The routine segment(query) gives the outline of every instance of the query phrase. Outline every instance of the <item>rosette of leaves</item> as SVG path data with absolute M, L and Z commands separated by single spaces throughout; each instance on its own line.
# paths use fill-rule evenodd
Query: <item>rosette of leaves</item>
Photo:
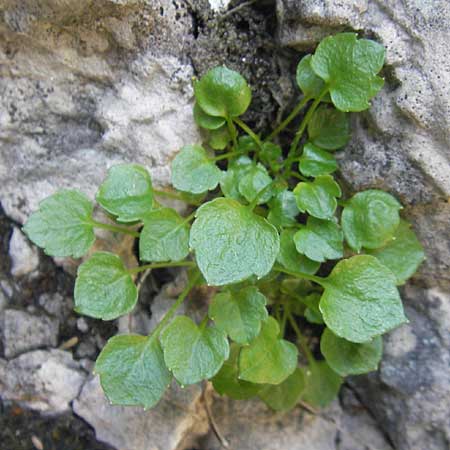
M 303 95 L 294 110 L 265 137 L 253 131 L 242 119 L 251 102 L 251 89 L 242 75 L 226 67 L 216 67 L 194 82 L 195 103 L 193 117 L 204 132 L 204 141 L 185 145 L 171 162 L 173 191 L 156 190 L 146 167 L 134 164 L 122 164 L 111 167 L 95 198 L 106 219 L 100 222 L 93 201 L 80 191 L 62 190 L 45 199 L 23 227 L 26 235 L 49 255 L 85 258 L 79 266 L 74 294 L 76 312 L 101 320 L 114 320 L 133 311 L 138 299 L 138 278 L 143 271 L 172 267 L 188 267 L 188 284 L 157 325 L 146 335 L 118 335 L 109 340 L 99 356 L 95 368 L 107 397 L 113 404 L 155 407 L 172 381 L 183 386 L 209 379 L 218 393 L 236 399 L 259 398 L 277 412 L 294 408 L 300 400 L 318 408 L 335 399 L 344 377 L 376 370 L 382 355 L 382 335 L 406 321 L 397 285 L 407 282 L 424 258 L 423 250 L 411 226 L 401 216 L 401 204 L 390 194 L 374 188 L 347 196 L 340 186 L 336 152 L 345 147 L 351 138 L 349 112 L 365 110 L 384 83 L 379 74 L 384 62 L 384 48 L 376 42 L 359 38 L 352 32 L 324 38 L 313 55 L 304 56 L 297 66 L 296 79 Z M 136 238 L 140 265 L 128 268 L 118 255 L 106 251 L 91 253 L 97 227 Z M 202 320 L 174 315 L 182 303 L 210 290 L 209 304 Z M 312 323 L 321 347 L 312 349 L 299 324 Z M 299 131 L 279 141 L 278 136 L 301 113 Z M 187 205 L 179 212 L 164 202 L 166 198 L 178 200 Z M 313 358 L 320 349 L 324 358 Z M 286 149 L 279 142 L 290 142 Z

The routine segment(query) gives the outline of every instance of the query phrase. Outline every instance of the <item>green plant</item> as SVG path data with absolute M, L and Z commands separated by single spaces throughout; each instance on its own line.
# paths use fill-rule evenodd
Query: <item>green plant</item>
M 324 39 L 313 54 L 304 57 L 298 65 L 296 79 L 304 96 L 289 116 L 264 139 L 240 119 L 251 103 L 251 90 L 242 76 L 224 67 L 214 68 L 194 84 L 196 103 L 193 111 L 196 122 L 205 132 L 205 145 L 184 146 L 172 163 L 172 184 L 179 192 L 154 190 L 148 172 L 139 165 L 123 164 L 111 168 L 95 199 L 117 224 L 99 223 L 92 218 L 94 204 L 79 191 L 62 190 L 43 201 L 24 227 L 26 234 L 49 255 L 82 257 L 94 243 L 94 227 L 130 234 L 139 240 L 139 256 L 144 265 L 128 269 L 115 253 L 98 252 L 79 266 L 74 293 L 76 312 L 109 321 L 132 311 L 139 295 L 133 277 L 141 271 L 163 267 L 188 267 L 188 281 L 183 292 L 149 336 L 119 335 L 109 340 L 94 366 L 105 392 L 113 404 L 155 406 L 174 377 L 182 386 L 210 379 L 218 393 L 242 400 L 256 395 L 276 411 L 292 408 L 300 398 L 314 406 L 324 406 L 337 395 L 343 376 L 375 371 L 382 355 L 382 335 L 406 321 L 397 287 L 410 277 L 424 258 L 423 250 L 410 226 L 400 218 L 401 204 L 390 194 L 372 188 L 343 201 L 341 188 L 332 175 L 339 168 L 333 152 L 345 146 L 350 138 L 349 112 L 364 111 L 384 83 L 378 74 L 384 63 L 384 48 L 371 40 L 359 39 L 351 32 Z M 187 316 L 174 317 L 175 312 L 196 285 L 214 286 L 208 312 L 199 325 Z M 315 358 L 309 342 L 299 329 L 309 322 L 324 329 L 320 343 L 322 358 Z M 278 135 L 308 106 L 288 150 L 283 152 Z M 180 199 L 197 210 L 186 217 L 156 200 L 165 196 Z M 298 347 L 305 354 L 299 367 Z

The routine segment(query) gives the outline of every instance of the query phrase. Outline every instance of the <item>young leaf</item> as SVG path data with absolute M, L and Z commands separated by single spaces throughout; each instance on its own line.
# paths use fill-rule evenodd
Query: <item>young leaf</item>
M 254 151 L 258 148 L 256 143 L 252 137 L 248 135 L 243 135 L 238 138 L 238 144 L 236 150 L 237 151 L 243 153 L 248 153 Z
M 220 395 L 225 395 L 236 400 L 244 400 L 256 396 L 261 389 L 263 385 L 256 384 L 241 380 L 238 377 L 238 360 L 241 347 L 233 342 L 230 346 L 230 356 L 224 363 L 221 369 L 211 380 L 214 388 Z
M 265 165 L 273 170 L 277 171 L 281 167 L 280 160 L 282 154 L 282 150 L 280 146 L 275 144 L 271 142 L 264 142 L 261 150 L 259 154 L 259 158 Z
M 351 136 L 349 119 L 347 114 L 333 108 L 322 105 L 314 112 L 308 124 L 308 135 L 311 142 L 318 147 L 329 150 L 335 150 L 344 147 L 348 142 Z
M 102 387 L 110 402 L 117 405 L 132 406 L 142 406 L 147 409 L 156 405 L 170 384 L 172 376 L 165 365 L 162 350 L 157 339 L 138 335 L 120 335 L 109 339 L 96 361 L 95 372 L 99 374 Z
M 85 195 L 77 191 L 71 190 L 61 190 L 39 203 L 39 210 L 32 214 L 23 228 L 30 240 L 43 249 L 47 255 L 62 257 L 69 256 L 76 258 L 85 255 L 95 240 L 92 222 L 93 205 Z
M 261 277 L 267 274 L 271 269 L 279 250 L 279 236 L 275 227 L 262 217 L 258 216 L 235 200 L 223 198 L 218 198 L 201 206 L 196 213 L 196 219 L 191 228 L 190 239 L 190 246 L 195 250 L 197 263 L 208 284 L 217 286 L 239 282 L 253 275 Z
M 298 85 L 305 96 L 309 98 L 316 98 L 320 95 L 324 88 L 325 84 L 322 78 L 318 77 L 312 69 L 310 64 L 312 56 L 310 54 L 303 57 L 300 61 L 297 67 L 296 74 L 296 80 Z M 329 101 L 329 95 L 327 95 L 328 99 Z
M 191 145 L 183 147 L 172 162 L 172 183 L 175 188 L 181 191 L 189 192 L 195 194 L 199 194 L 215 188 L 220 180 L 221 175 L 221 171 L 212 160 L 208 158 L 205 150 L 200 145 Z
M 75 311 L 88 316 L 105 320 L 112 320 L 130 312 L 134 307 L 137 301 L 138 296 L 138 292 L 131 276 L 124 265 L 121 259 L 116 255 L 108 252 L 98 252 L 93 254 L 91 258 L 79 266 L 74 291 Z
M 314 217 L 309 217 L 306 226 L 302 226 L 300 230 L 295 233 L 294 238 L 295 246 L 298 252 L 305 255 L 310 259 L 314 261 L 323 262 L 328 259 L 337 259 L 343 257 L 343 234 L 338 224 L 332 221 L 326 221 L 318 219 Z
M 244 197 L 240 194 L 238 187 L 239 187 L 239 182 L 252 167 L 254 167 L 254 164 L 250 158 L 246 156 L 239 156 L 236 160 L 230 161 L 227 171 L 222 173 L 220 184 L 221 189 L 225 197 L 233 198 L 234 199 L 243 202 L 245 201 Z
M 311 293 L 303 299 L 305 304 L 308 305 L 304 313 L 304 315 L 307 321 L 314 324 L 322 324 L 324 323 L 322 314 L 319 308 L 320 294 L 316 293 Z
M 346 340 L 335 335 L 330 329 L 326 328 L 322 335 L 320 343 L 320 349 L 328 364 L 335 372 L 344 377 L 350 375 L 357 375 L 367 373 L 376 370 L 381 359 L 382 355 L 382 339 L 380 336 L 376 337 L 371 341 L 363 343 L 354 343 Z
M 208 114 L 212 116 L 227 117 L 234 117 L 242 115 L 247 109 L 251 100 L 251 91 L 245 79 L 238 73 L 223 66 L 213 68 L 197 82 L 195 83 L 194 87 L 196 99 L 200 107 Z
M 217 129 L 213 130 L 209 130 L 209 135 L 208 144 L 215 150 L 224 150 L 231 140 L 232 139 L 228 129 L 227 125 L 223 125 L 223 126 Z
M 275 411 L 288 411 L 295 407 L 305 388 L 305 381 L 303 372 L 297 367 L 295 371 L 280 384 L 276 385 L 265 385 L 258 394 L 259 398 L 268 406 Z
M 154 262 L 167 261 L 179 261 L 185 258 L 189 253 L 189 226 L 185 219 L 180 216 L 176 211 L 170 208 L 160 208 L 149 213 L 144 219 L 144 226 L 141 232 L 139 242 L 139 257 L 141 261 L 150 261 Z
M 151 179 L 147 171 L 144 167 L 134 164 L 121 164 L 110 167 L 106 180 L 101 185 L 97 194 L 96 199 L 103 208 L 110 213 L 116 216 L 118 221 L 123 222 L 133 222 L 142 219 L 148 212 L 152 210 L 153 200 L 153 193 Z
M 269 202 L 269 213 L 267 217 L 268 221 L 278 228 L 289 227 L 297 224 L 296 217 L 300 212 L 297 206 L 295 196 L 292 191 L 286 189 L 276 194 Z
M 263 165 L 258 163 L 258 165 L 252 166 L 240 180 L 238 187 L 240 193 L 248 202 L 252 202 L 260 191 L 273 182 L 267 171 L 267 170 Z M 258 204 L 263 204 L 270 200 L 273 194 L 272 190 L 268 189 L 258 200 Z
M 299 162 L 299 169 L 302 174 L 309 177 L 316 177 L 320 175 L 328 175 L 338 169 L 337 163 L 333 155 L 326 151 L 321 149 L 310 143 L 308 143 L 304 146 L 302 155 Z
M 311 215 L 320 219 L 328 220 L 332 219 L 337 206 L 336 197 L 341 197 L 341 190 L 338 184 L 334 181 L 332 177 L 327 175 L 317 177 L 313 182 L 299 182 L 293 192 L 296 197 L 297 205 L 300 211 L 303 212 L 307 211 Z
M 389 241 L 384 247 L 374 250 L 368 250 L 367 253 L 376 257 L 380 260 L 382 264 L 389 268 L 395 276 L 397 281 L 397 285 L 402 285 L 414 274 L 421 263 L 425 258 L 423 248 L 409 224 L 405 221 L 401 220 L 399 225 L 395 232 L 393 239 Z
M 286 229 L 281 232 L 280 239 L 280 251 L 277 257 L 277 261 L 283 265 L 286 269 L 298 272 L 302 272 L 310 274 L 316 273 L 320 266 L 320 263 L 312 260 L 297 251 L 294 241 L 294 237 L 296 233 L 295 229 Z
M 323 79 L 329 86 L 331 98 L 336 108 L 344 112 L 365 110 L 370 106 L 369 101 L 383 86 L 383 80 L 376 75 L 381 69 L 384 63 L 385 51 L 382 45 L 364 39 L 358 40 L 356 33 L 342 33 L 322 39 L 311 60 L 311 67 L 315 73 Z
M 321 408 L 326 406 L 332 402 L 337 396 L 343 380 L 338 374 L 333 371 L 325 361 L 320 361 L 306 367 L 300 369 L 304 375 L 305 385 L 301 398 L 311 406 Z
M 193 113 L 195 122 L 201 127 L 210 130 L 214 130 L 218 129 L 223 126 L 226 122 L 225 118 L 214 116 L 209 115 L 202 110 L 198 103 L 195 103 Z
M 297 365 L 298 352 L 295 345 L 283 339 L 279 339 L 279 326 L 275 319 L 269 316 L 267 320 L 263 324 L 260 334 L 254 339 L 248 347 L 242 348 L 239 359 L 239 379 L 260 384 L 281 384 L 287 377 L 293 373 Z
M 400 222 L 399 211 L 402 208 L 399 202 L 391 195 L 379 190 L 366 190 L 353 196 L 343 211 L 341 221 L 344 234 L 347 242 L 352 249 L 359 252 L 362 247 L 373 249 L 381 247 L 393 238 L 395 232 Z
M 401 301 L 392 272 L 378 261 L 375 257 L 367 255 L 359 255 L 340 261 L 334 268 L 331 273 L 323 282 L 324 291 L 319 306 L 326 324 L 335 334 L 349 341 L 357 343 L 366 342 L 406 322 Z
M 226 291 L 216 294 L 213 299 L 209 307 L 209 316 L 215 323 L 218 329 L 223 331 L 233 340 L 238 343 L 243 345 L 247 344 L 251 341 L 259 334 L 261 327 L 261 322 L 267 318 L 266 299 L 264 295 L 259 292 L 255 286 L 250 286 L 239 290 Z
M 161 332 L 160 339 L 164 354 L 164 359 L 168 368 L 174 375 L 177 381 L 182 385 L 194 384 L 202 380 L 211 378 L 218 372 L 222 365 L 229 355 L 229 345 L 225 333 L 215 327 L 197 326 L 188 316 L 178 316 Z

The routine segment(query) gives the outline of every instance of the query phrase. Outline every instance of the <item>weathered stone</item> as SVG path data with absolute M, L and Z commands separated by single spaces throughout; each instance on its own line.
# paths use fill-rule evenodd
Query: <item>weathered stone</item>
M 45 293 L 40 296 L 38 300 L 39 305 L 45 309 L 49 314 L 57 318 L 61 321 L 64 321 L 73 310 L 73 300 L 67 297 L 63 297 L 60 293 L 56 292 L 57 293 Z
M 157 406 L 145 412 L 142 408 L 111 406 L 105 397 L 100 385 L 98 378 L 93 378 L 85 384 L 78 399 L 73 404 L 75 413 L 81 417 L 94 427 L 97 439 L 107 443 L 121 450 L 171 450 L 191 448 L 197 439 L 208 432 L 208 422 L 202 402 L 202 393 L 201 386 L 195 385 L 182 389 L 174 383 Z
M 37 250 L 35 247 L 31 246 L 25 235 L 17 228 L 14 226 L 9 245 L 9 255 L 11 259 L 11 274 L 16 277 L 27 275 L 36 270 L 39 264 L 39 258 Z
M 24 352 L 42 347 L 55 347 L 57 344 L 59 325 L 59 321 L 43 315 L 35 315 L 24 311 L 12 309 L 6 309 L 3 313 L 2 341 L 6 358 L 12 358 Z
M 59 350 L 52 350 L 48 351 L 36 350 L 22 355 L 10 361 L 0 360 L 0 394 L 3 399 L 15 401 L 28 408 L 50 414 L 55 414 L 69 411 L 69 403 L 77 396 L 86 376 L 80 370 L 79 364 L 72 359 L 70 353 Z

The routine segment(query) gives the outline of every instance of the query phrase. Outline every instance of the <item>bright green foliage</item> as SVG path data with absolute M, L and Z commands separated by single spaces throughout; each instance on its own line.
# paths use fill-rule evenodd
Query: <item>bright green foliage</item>
M 252 94 L 243 76 L 225 67 L 217 67 L 193 82 L 195 95 L 194 118 L 201 129 L 203 142 L 183 147 L 172 163 L 172 189 L 154 190 L 149 173 L 141 166 L 126 163 L 111 168 L 96 197 L 110 219 L 105 223 L 92 217 L 94 205 L 80 192 L 63 190 L 43 201 L 24 227 L 26 234 L 49 255 L 79 257 L 87 253 L 94 241 L 94 227 L 130 236 L 116 245 L 121 254 L 125 243 L 139 250 L 139 266 L 127 268 L 116 254 L 96 253 L 79 267 L 75 288 L 75 308 L 80 313 L 107 321 L 129 313 L 137 302 L 138 288 L 152 269 L 185 267 L 188 283 L 149 336 L 118 336 L 110 339 L 98 358 L 96 369 L 105 392 L 113 404 L 151 406 L 156 404 L 174 377 L 182 386 L 210 379 L 217 393 L 236 399 L 257 397 L 277 412 L 290 410 L 301 400 L 315 407 L 325 406 L 336 397 L 344 376 L 375 370 L 382 355 L 382 335 L 406 321 L 397 287 L 411 277 L 424 257 L 423 249 L 408 224 L 400 219 L 401 205 L 388 193 L 372 189 L 338 200 L 343 192 L 331 174 L 339 169 L 334 153 L 350 141 L 349 111 L 363 111 L 384 83 L 378 75 L 384 62 L 384 48 L 375 42 L 358 38 L 353 32 L 325 38 L 313 54 L 300 60 L 295 78 L 303 94 L 294 109 L 266 135 L 263 130 L 253 130 L 240 116 L 248 109 Z M 208 312 L 198 326 L 190 317 L 175 315 L 184 301 L 191 303 L 185 310 L 208 307 Z M 321 355 L 307 336 L 322 329 Z M 169 207 L 172 201 L 186 203 L 180 213 Z M 298 357 L 298 344 L 307 360 Z
M 258 394 L 259 398 L 264 401 L 265 404 L 275 411 L 287 411 L 294 408 L 305 388 L 305 383 L 304 374 L 298 367 L 295 371 L 280 384 L 276 385 L 265 385 Z
M 148 212 L 152 210 L 153 197 L 152 182 L 149 174 L 144 167 L 134 164 L 122 164 L 111 167 L 107 177 L 100 187 L 96 197 L 99 204 L 107 211 L 117 217 L 117 220 L 121 222 L 133 222 L 142 219 Z
M 93 204 L 82 193 L 72 190 L 61 190 L 41 202 L 38 211 L 32 214 L 23 228 L 29 239 L 44 250 L 46 254 L 59 257 L 70 256 L 77 258 L 85 255 L 95 240 L 92 221 Z
M 323 105 L 315 111 L 308 125 L 308 135 L 311 142 L 318 147 L 328 150 L 335 150 L 341 148 L 347 144 L 350 138 L 350 126 L 348 116 L 348 114 Z
M 279 235 L 274 226 L 233 199 L 218 198 L 203 205 L 197 210 L 196 219 L 191 229 L 190 240 L 190 246 L 195 250 L 197 263 L 208 284 L 217 286 L 239 282 L 253 275 L 261 277 L 267 274 L 272 267 L 279 250 Z
M 276 260 L 289 270 L 311 274 L 316 273 L 321 263 L 314 261 L 298 252 L 294 240 L 296 233 L 295 229 L 286 229 L 281 232 L 280 239 L 280 251 Z
M 233 342 L 230 346 L 230 355 L 227 361 L 225 361 L 219 372 L 211 379 L 215 390 L 220 394 L 229 396 L 231 398 L 238 400 L 244 400 L 256 396 L 260 390 L 264 387 L 264 385 L 252 383 L 239 379 L 238 361 L 241 347 Z
M 359 252 L 362 247 L 370 249 L 375 249 L 383 246 L 394 237 L 394 234 L 400 222 L 399 212 L 401 205 L 394 197 L 389 194 L 379 190 L 367 190 L 354 195 L 348 204 L 344 209 L 342 216 L 342 226 L 346 241 L 353 250 Z
M 239 359 L 239 379 L 260 384 L 279 384 L 285 380 L 289 375 L 293 373 L 297 365 L 297 360 L 298 352 L 296 347 L 291 343 L 279 337 L 279 328 L 278 324 L 274 318 L 270 317 L 263 324 L 260 334 L 253 340 L 249 346 L 242 348 Z
M 229 355 L 229 345 L 225 333 L 215 327 L 209 327 L 204 324 L 199 327 L 188 316 L 177 316 L 162 332 L 160 338 L 163 349 L 165 363 L 176 379 L 182 386 L 196 383 L 202 380 L 211 378 L 218 372 Z
M 337 163 L 333 155 L 326 151 L 321 149 L 310 143 L 304 145 L 302 156 L 300 157 L 299 168 L 301 173 L 306 176 L 316 177 L 320 175 L 327 175 L 332 173 L 338 169 Z
M 194 85 L 196 99 L 201 109 L 211 116 L 228 117 L 234 117 L 242 115 L 247 109 L 251 100 L 251 91 L 245 80 L 240 74 L 225 67 L 217 67 L 211 70 Z
M 220 181 L 221 172 L 214 162 L 208 156 L 205 150 L 200 145 L 191 145 L 183 147 L 179 154 L 175 158 L 172 163 L 172 183 L 174 187 L 182 191 L 198 194 L 214 189 Z
M 97 359 L 94 371 L 99 374 L 102 387 L 110 402 L 117 405 L 134 405 L 150 408 L 156 405 L 170 384 L 172 376 L 166 367 L 161 347 L 157 338 L 134 335 L 118 335 L 109 340 Z
M 239 344 L 247 344 L 255 338 L 259 334 L 261 327 L 261 322 L 267 318 L 266 299 L 253 285 L 245 288 L 226 291 L 216 294 L 211 303 L 209 309 L 209 316 L 215 323 L 218 329 L 223 331 L 234 341 Z
M 261 164 L 255 165 L 257 166 L 252 165 L 239 182 L 238 189 L 240 193 L 248 202 L 252 202 L 260 191 L 272 183 L 272 180 L 268 173 L 266 168 Z M 265 203 L 270 200 L 273 194 L 271 189 L 269 189 L 261 196 L 260 196 L 257 203 L 260 204 Z
M 383 47 L 375 42 L 363 39 L 357 40 L 356 33 L 342 33 L 335 36 L 327 37 L 320 43 L 311 59 L 311 69 L 328 84 L 332 102 L 338 109 L 345 112 L 352 111 L 361 111 L 370 107 L 369 100 L 383 87 L 383 79 L 377 76 L 384 63 L 385 51 Z
M 295 245 L 298 252 L 305 255 L 310 259 L 314 261 L 323 262 L 328 259 L 337 259 L 343 257 L 343 234 L 338 224 L 332 221 L 326 221 L 318 219 L 314 217 L 309 217 L 306 226 L 302 226 L 299 231 L 295 232 L 294 239 Z
M 354 343 L 346 340 L 335 335 L 330 329 L 326 328 L 321 338 L 320 347 L 321 351 L 330 367 L 337 373 L 344 377 L 350 375 L 357 375 L 376 370 L 381 359 L 382 355 L 382 339 L 379 335 L 371 341 L 363 343 Z
M 400 297 L 396 287 L 396 281 L 391 271 L 379 262 L 375 257 L 367 255 L 359 255 L 339 262 L 332 271 L 328 278 L 323 282 L 325 290 L 320 302 L 320 308 L 326 325 L 337 335 L 352 342 L 360 343 L 368 341 L 406 322 Z
M 408 278 L 414 274 L 421 263 L 425 258 L 423 248 L 410 226 L 407 222 L 402 220 L 395 232 L 394 236 L 384 247 L 374 250 L 367 250 L 368 253 L 378 258 L 383 265 L 387 267 L 392 271 L 396 278 L 398 285 L 404 284 Z
M 325 361 L 320 361 L 300 369 L 304 375 L 305 387 L 301 399 L 314 407 L 324 407 L 331 403 L 337 396 L 343 380 L 338 374 L 333 371 Z
M 144 226 L 141 232 L 139 242 L 139 256 L 141 261 L 151 261 L 155 262 L 162 261 L 179 261 L 185 258 L 189 252 L 189 225 L 176 211 L 170 208 L 162 208 L 152 211 L 144 218 Z
M 269 201 L 269 212 L 267 217 L 268 221 L 278 228 L 289 227 L 296 224 L 296 216 L 300 213 L 296 203 L 296 198 L 292 191 L 286 189 L 279 192 Z
M 299 182 L 294 190 L 298 207 L 301 212 L 307 211 L 310 215 L 320 219 L 330 220 L 333 216 L 337 206 L 337 202 L 336 197 L 341 197 L 341 190 L 338 184 L 334 181 L 332 177 L 328 175 L 325 175 L 319 176 L 312 182 Z
M 112 320 L 130 312 L 134 307 L 137 301 L 138 294 L 137 289 L 129 273 L 121 260 L 117 255 L 107 252 L 97 252 L 88 260 L 79 266 L 74 291 L 75 311 L 88 316 L 105 320 Z
M 202 110 L 198 103 L 195 103 L 193 111 L 194 118 L 196 122 L 200 127 L 210 130 L 216 130 L 222 127 L 226 122 L 225 118 L 214 116 L 209 115 Z

